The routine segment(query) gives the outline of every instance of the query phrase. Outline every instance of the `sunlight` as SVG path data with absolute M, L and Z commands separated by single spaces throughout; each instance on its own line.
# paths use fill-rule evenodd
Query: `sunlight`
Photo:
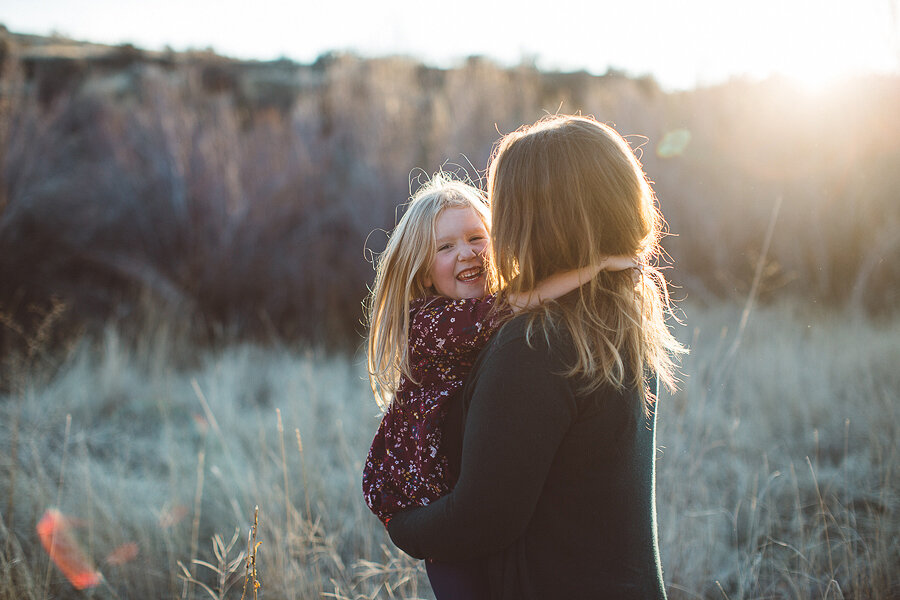
M 811 96 L 818 96 L 829 95 L 839 89 L 847 82 L 872 70 L 862 67 L 863 59 L 854 64 L 854 56 L 846 55 L 839 57 L 827 57 L 803 62 L 798 61 L 790 68 L 779 68 L 777 73 Z
M 875 7 L 871 2 L 847 3 L 830 0 L 821 0 L 816 2 L 804 1 L 780 6 L 771 10 L 760 9 L 747 24 L 757 32 L 765 32 L 761 39 L 755 39 L 756 45 L 752 57 L 745 57 L 748 65 L 754 62 L 759 70 L 768 70 L 770 75 L 782 76 L 794 82 L 800 88 L 812 94 L 820 95 L 832 91 L 839 83 L 864 73 L 897 70 L 896 58 L 890 47 L 892 20 L 887 13 L 888 2 Z
M 54 30 L 78 38 L 109 44 L 130 43 L 149 50 L 207 48 L 237 58 L 268 60 L 284 57 L 308 63 L 329 50 L 349 50 L 368 56 L 402 53 L 445 68 L 471 55 L 482 55 L 510 67 L 531 56 L 541 68 L 552 70 L 586 70 L 600 75 L 612 67 L 636 74 L 650 73 L 667 89 L 682 89 L 726 81 L 729 77 L 785 75 L 811 90 L 821 90 L 838 78 L 857 71 L 897 72 L 900 0 L 763 0 L 738 4 L 698 0 L 683 0 L 678 3 L 655 0 L 639 3 L 572 1 L 565 11 L 548 11 L 537 20 L 527 11 L 518 10 L 510 0 L 495 3 L 461 0 L 454 4 L 456 13 L 478 15 L 467 21 L 464 36 L 453 36 L 445 43 L 434 45 L 432 23 L 441 22 L 444 8 L 403 0 L 389 0 L 381 5 L 352 0 L 348 3 L 320 3 L 314 10 L 283 0 L 263 0 L 254 5 L 254 18 L 247 22 L 246 10 L 234 0 L 215 3 L 207 0 L 185 3 L 174 0 L 129 4 L 127 11 L 111 0 L 8 0 L 0 10 L 0 21 L 13 31 L 47 33 Z M 606 14 L 605 23 L 631 23 L 634 28 L 604 27 L 600 36 L 594 19 L 571 19 L 571 14 Z M 641 43 L 634 43 L 632 28 L 640 33 Z M 302 36 L 296 29 L 303 22 Z
M 840 85 L 841 82 L 850 78 L 856 73 L 852 70 L 848 70 L 841 72 L 834 71 L 826 68 L 821 68 L 821 65 L 811 65 L 806 70 L 784 75 L 786 78 L 791 81 L 801 90 L 812 96 L 820 96 L 827 95 Z

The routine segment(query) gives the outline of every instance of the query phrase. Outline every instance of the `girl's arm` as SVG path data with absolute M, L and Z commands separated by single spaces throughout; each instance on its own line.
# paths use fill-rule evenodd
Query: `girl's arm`
M 597 265 L 592 265 L 569 271 L 561 271 L 553 274 L 539 282 L 534 289 L 527 292 L 509 295 L 509 304 L 514 312 L 536 307 L 544 301 L 556 299 L 576 289 L 593 278 L 601 271 L 619 271 L 639 267 L 635 257 L 615 255 L 607 257 Z

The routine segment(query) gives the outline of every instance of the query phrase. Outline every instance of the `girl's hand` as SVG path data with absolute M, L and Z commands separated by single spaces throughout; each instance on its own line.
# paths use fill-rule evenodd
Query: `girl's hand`
M 640 264 L 636 256 L 613 255 L 607 257 L 601 261 L 598 270 L 605 271 L 621 271 L 629 269 L 640 269 Z
M 597 276 L 600 271 L 622 271 L 632 269 L 632 278 L 636 285 L 640 279 L 640 264 L 635 256 L 612 255 L 603 259 L 601 263 L 569 271 L 561 271 L 553 274 L 538 283 L 532 291 L 516 294 L 510 294 L 507 299 L 514 314 L 525 309 L 533 308 L 547 300 L 554 300 L 578 288 Z

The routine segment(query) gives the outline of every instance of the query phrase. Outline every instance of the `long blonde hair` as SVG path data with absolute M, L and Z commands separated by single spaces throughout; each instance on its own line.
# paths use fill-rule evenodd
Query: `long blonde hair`
M 391 234 L 384 251 L 377 257 L 375 283 L 366 303 L 368 319 L 367 364 L 370 384 L 380 407 L 386 409 L 396 391 L 401 375 L 413 379 L 408 362 L 408 341 L 410 321 L 410 304 L 412 300 L 436 294 L 423 284 L 435 257 L 435 222 L 445 208 L 469 207 L 476 211 L 486 229 L 490 231 L 490 212 L 483 194 L 477 188 L 439 172 L 415 193 L 408 204 L 405 212 Z M 488 277 L 490 291 L 496 291 L 496 275 L 489 256 L 485 256 L 485 267 Z
M 647 402 L 653 402 L 642 383 L 646 368 L 653 371 L 670 390 L 676 383 L 674 356 L 685 351 L 666 326 L 665 318 L 670 305 L 663 275 L 651 265 L 657 259 L 663 220 L 655 204 L 654 194 L 635 154 L 624 139 L 613 129 L 587 117 L 558 115 L 545 118 L 505 136 L 496 147 L 489 167 L 488 188 L 491 205 L 493 254 L 501 285 L 510 293 L 526 292 L 552 273 L 598 263 L 607 255 L 637 255 L 644 266 L 637 285 L 628 271 L 603 272 L 573 294 L 529 310 L 528 342 L 537 330 L 548 336 L 553 329 L 567 330 L 577 351 L 575 361 L 564 375 L 578 377 L 584 392 L 608 384 L 618 388 L 638 386 Z

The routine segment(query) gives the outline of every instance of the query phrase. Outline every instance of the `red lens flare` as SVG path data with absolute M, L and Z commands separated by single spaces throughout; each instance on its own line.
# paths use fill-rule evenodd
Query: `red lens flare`
M 37 524 L 37 533 L 44 548 L 53 562 L 76 589 L 80 590 L 95 587 L 101 583 L 102 575 L 94 566 L 73 535 L 71 521 L 56 509 L 48 509 Z
M 128 542 L 117 547 L 105 557 L 104 562 L 111 565 L 122 565 L 135 559 L 139 552 L 138 545 L 134 542 Z

